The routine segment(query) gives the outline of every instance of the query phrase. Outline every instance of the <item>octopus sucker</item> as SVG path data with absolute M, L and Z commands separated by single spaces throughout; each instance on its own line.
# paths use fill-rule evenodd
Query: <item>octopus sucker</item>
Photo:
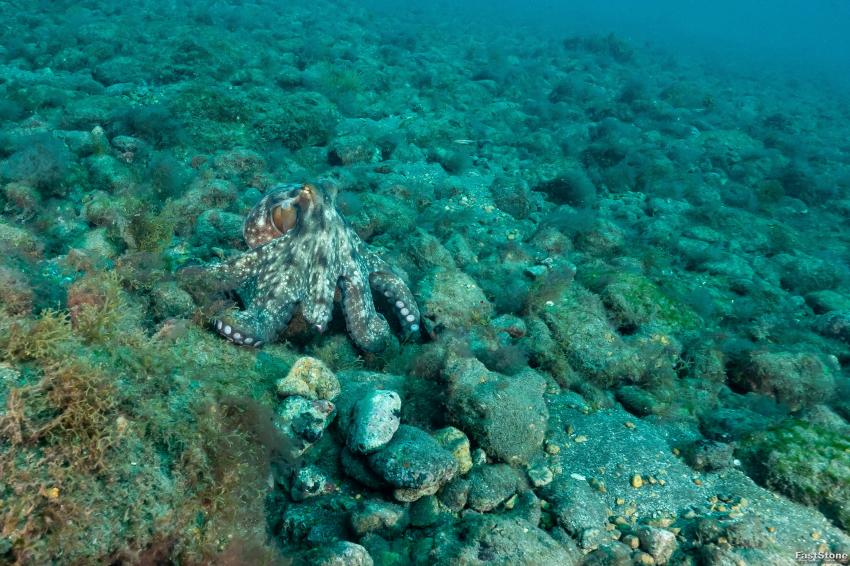
M 274 340 L 288 325 L 296 309 L 300 308 L 305 320 L 320 333 L 325 331 L 332 316 L 335 300 L 340 303 L 349 333 L 355 344 L 365 351 L 380 352 L 392 343 L 392 333 L 386 319 L 376 310 L 373 293 L 384 296 L 395 313 L 404 335 L 418 332 L 420 313 L 410 289 L 388 264 L 366 245 L 346 222 L 335 206 L 336 188 L 328 184 L 280 184 L 269 190 L 247 215 L 243 227 L 243 236 L 250 249 L 234 259 L 208 267 L 206 271 L 216 276 L 219 289 L 237 289 L 243 301 L 245 309 L 224 314 L 213 321 L 213 330 L 234 344 L 255 348 Z

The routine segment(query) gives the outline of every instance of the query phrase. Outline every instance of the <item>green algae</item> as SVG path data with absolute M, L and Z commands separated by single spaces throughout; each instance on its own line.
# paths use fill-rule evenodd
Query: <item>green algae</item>
M 747 464 L 752 467 L 757 478 L 766 485 L 801 503 L 817 507 L 844 529 L 850 528 L 850 512 L 846 504 L 850 497 L 850 441 L 845 432 L 832 430 L 800 420 L 791 419 L 767 431 L 753 435 L 743 442 L 739 449 Z

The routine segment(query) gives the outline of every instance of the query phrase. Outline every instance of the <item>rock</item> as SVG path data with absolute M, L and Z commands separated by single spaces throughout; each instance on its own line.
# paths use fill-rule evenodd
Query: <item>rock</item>
M 581 562 L 581 566 L 631 566 L 634 564 L 631 557 L 631 549 L 623 543 L 613 541 L 604 544 L 600 544 L 596 549 L 588 553 Z
M 806 303 L 818 314 L 822 314 L 834 311 L 850 311 L 850 298 L 845 294 L 830 290 L 823 290 L 810 293 L 805 296 Z
M 114 194 L 121 194 L 131 191 L 136 185 L 136 181 L 130 169 L 122 162 L 108 154 L 102 154 L 98 155 L 94 155 L 86 159 L 92 183 L 93 190 L 105 190 Z
M 345 537 L 348 531 L 348 512 L 329 501 L 326 505 L 321 499 L 291 503 L 285 507 L 280 522 L 280 536 L 291 542 L 305 542 L 326 545 Z
M 371 392 L 357 402 L 354 407 L 351 419 L 351 427 L 347 436 L 347 445 L 353 452 L 364 454 L 376 451 L 389 443 L 400 424 L 401 399 L 396 392 L 385 390 L 376 390 Z
M 542 497 L 550 502 L 552 512 L 555 516 L 559 525 L 571 535 L 577 537 L 587 529 L 603 529 L 608 519 L 608 512 L 605 502 L 600 494 L 596 491 L 584 480 L 575 479 L 569 475 L 564 474 L 559 476 L 539 492 Z
M 459 512 L 466 506 L 468 499 L 468 495 L 471 488 L 471 483 L 465 478 L 456 477 L 442 488 L 438 495 L 439 499 L 447 508 L 453 512 Z
M 16 269 L 0 266 L 0 308 L 10 315 L 17 316 L 31 314 L 33 307 L 33 303 L 35 294 L 28 277 L 22 272 Z
M 27 230 L 13 225 L 0 220 L 0 250 L 4 255 L 23 254 L 32 257 L 36 257 L 40 256 L 44 250 L 44 244 L 39 237 Z
M 7 211 L 14 211 L 19 219 L 24 219 L 33 217 L 36 213 L 42 197 L 38 191 L 33 187 L 25 183 L 15 182 L 11 182 L 2 186 L 2 195 L 5 197 L 6 203 L 5 207 Z
M 522 519 L 536 526 L 539 526 L 542 518 L 542 503 L 532 490 L 524 490 L 516 494 L 505 501 L 504 508 L 508 510 L 506 514 L 511 517 Z
M 493 312 L 493 308 L 480 288 L 470 276 L 457 269 L 436 268 L 431 271 L 420 285 L 422 299 L 420 303 L 423 323 L 428 331 L 439 333 L 449 330 L 467 330 L 474 326 L 486 324 Z
M 543 463 L 538 463 L 528 468 L 527 473 L 529 479 L 534 487 L 542 487 L 548 485 L 554 479 L 554 475 L 551 469 Z
M 470 449 L 470 442 L 466 435 L 460 430 L 454 427 L 449 426 L 435 431 L 432 436 L 443 448 L 451 452 L 458 464 L 458 473 L 463 476 L 473 467 Z
M 362 457 L 351 452 L 347 447 L 343 447 L 340 453 L 340 459 L 343 470 L 350 477 L 367 487 L 374 489 L 380 489 L 383 485 L 383 479 L 372 471 L 368 466 L 367 461 Z
M 521 179 L 516 179 L 500 177 L 495 180 L 490 189 L 495 205 L 501 210 L 519 220 L 527 218 L 532 210 L 532 204 L 530 191 L 527 182 Z
M 650 280 L 644 276 L 628 272 L 615 272 L 602 290 L 601 295 L 602 300 L 618 327 L 633 329 L 651 322 L 674 333 L 700 328 L 701 321 L 698 315 L 686 305 L 672 299 Z
M 179 287 L 177 283 L 172 281 L 156 283 L 153 287 L 150 294 L 152 311 L 156 320 L 162 320 L 175 317 L 188 318 L 194 308 L 194 302 L 190 294 L 186 291 Z
M 677 543 L 675 534 L 665 529 L 648 526 L 644 526 L 637 530 L 637 535 L 640 541 L 641 548 L 653 557 L 656 564 L 666 564 L 676 549 Z
M 508 463 L 525 463 L 540 450 L 547 427 L 548 413 L 543 397 L 546 386 L 545 378 L 534 370 L 528 368 L 511 377 L 489 371 L 481 362 L 473 358 L 453 358 L 447 363 L 445 374 L 448 381 L 448 393 L 447 406 L 454 421 L 474 438 L 489 455 Z
M 355 134 L 344 136 L 334 139 L 330 146 L 328 154 L 328 161 L 333 165 L 350 165 L 358 163 L 378 163 L 381 159 L 381 150 L 364 136 Z
M 601 544 L 610 540 L 610 536 L 605 529 L 594 527 L 590 527 L 579 532 L 577 536 L 579 549 L 590 550 L 597 548 Z
M 316 442 L 321 438 L 324 431 L 329 425 L 335 414 L 335 408 L 332 403 L 322 400 L 312 400 L 298 396 L 290 396 L 283 400 L 277 407 L 274 425 L 290 442 L 293 457 L 301 456 Z
M 410 509 L 410 523 L 415 527 L 427 527 L 436 523 L 439 517 L 440 511 L 439 500 L 435 495 L 429 495 L 421 498 L 411 504 Z
M 710 412 L 702 417 L 701 429 L 707 438 L 720 441 L 728 442 L 744 438 L 753 433 L 766 429 L 773 423 L 771 418 L 745 408 L 721 408 Z
M 469 475 L 470 488 L 467 503 L 470 508 L 480 512 L 488 512 L 494 509 L 516 493 L 519 481 L 516 471 L 506 464 L 477 466 Z
M 314 549 L 303 554 L 301 563 L 313 566 L 373 566 L 373 561 L 367 550 L 363 546 L 346 541 L 340 541 Z
M 242 244 L 243 236 L 242 229 L 244 220 L 242 216 L 226 211 L 212 208 L 205 210 L 198 216 L 195 226 L 195 238 L 208 246 L 219 246 L 236 247 Z
M 825 364 L 817 354 L 809 353 L 755 351 L 750 354 L 737 371 L 731 372 L 730 379 L 738 387 L 772 396 L 779 402 L 787 405 L 789 409 L 796 410 L 819 402 L 823 399 L 831 397 L 835 387 L 835 383 L 832 370 Z
M 350 522 L 353 530 L 359 538 L 370 533 L 376 533 L 388 538 L 392 538 L 400 533 L 407 527 L 409 520 L 407 511 L 404 506 L 379 500 L 368 500 L 351 513 Z
M 450 453 L 444 449 L 429 435 L 420 429 L 406 425 L 401 425 L 390 442 L 382 449 L 368 457 L 369 467 L 395 489 L 394 495 L 397 500 L 411 502 L 423 496 L 434 494 L 457 473 L 458 465 Z
M 638 416 L 645 416 L 653 414 L 658 414 L 665 406 L 651 393 L 639 387 L 631 385 L 618 388 L 616 392 L 616 399 L 630 412 Z
M 850 309 L 845 310 L 829 312 L 818 317 L 815 323 L 815 328 L 817 332 L 824 336 L 834 338 L 850 343 Z
M 336 489 L 336 485 L 331 482 L 326 474 L 316 466 L 306 466 L 298 470 L 294 478 L 290 492 L 291 497 L 296 501 L 302 501 L 311 497 L 331 493 Z
M 264 142 L 278 142 L 293 151 L 314 146 L 323 146 L 330 138 L 339 118 L 339 114 L 336 108 L 327 98 L 316 92 L 306 92 L 294 90 L 285 90 L 270 103 L 266 105 L 267 111 L 256 113 L 252 127 Z
M 262 173 L 266 168 L 266 163 L 264 158 L 258 153 L 252 150 L 244 148 L 236 148 L 216 153 L 212 159 L 212 164 L 220 178 L 234 177 L 241 180 L 248 181 Z
M 846 506 L 850 498 L 850 440 L 843 432 L 829 430 L 817 425 L 793 419 L 789 419 L 781 425 L 746 439 L 740 446 L 740 454 L 755 480 L 787 496 L 791 499 L 818 509 L 844 529 L 850 529 L 850 507 Z
M 731 444 L 710 440 L 699 440 L 687 446 L 683 452 L 686 461 L 690 466 L 696 470 L 706 470 L 710 471 L 722 469 L 731 465 L 734 457 L 734 449 Z
M 369 395 L 372 391 L 379 390 L 395 391 L 399 396 L 404 407 L 406 399 L 406 378 L 403 376 L 380 372 L 357 370 L 343 370 L 336 373 L 340 386 L 340 393 L 335 399 L 339 414 L 338 429 L 346 436 L 351 429 L 351 421 L 355 404 L 361 399 Z
M 543 565 L 574 566 L 579 563 L 579 555 L 572 553 L 543 530 L 522 519 L 495 515 L 485 515 L 469 514 L 460 524 L 452 526 L 440 531 L 431 541 L 432 547 L 425 550 L 435 566 L 445 566 L 461 564 L 468 566 L 484 566 L 497 564 L 530 566 Z
M 320 359 L 305 356 L 298 358 L 286 376 L 277 382 L 277 394 L 282 397 L 297 395 L 311 399 L 319 399 L 331 401 L 340 394 L 340 384 L 335 375 Z
M 541 306 L 539 315 L 549 329 L 556 346 L 555 352 L 566 358 L 572 368 L 592 378 L 597 385 L 606 386 L 625 381 L 636 381 L 644 372 L 646 363 L 634 348 L 624 341 L 610 324 L 599 298 L 575 284 L 565 289 L 557 298 Z
M 625 243 L 625 236 L 623 230 L 615 223 L 606 219 L 599 218 L 587 229 L 577 234 L 576 239 L 577 248 L 590 254 L 597 256 L 603 256 L 612 253 L 621 248 Z

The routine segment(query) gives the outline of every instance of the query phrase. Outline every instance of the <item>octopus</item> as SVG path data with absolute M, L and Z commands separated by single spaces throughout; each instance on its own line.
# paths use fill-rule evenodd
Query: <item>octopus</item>
M 243 235 L 249 250 L 229 260 L 208 267 L 204 270 L 215 279 L 219 288 L 237 290 L 245 308 L 212 320 L 213 327 L 222 337 L 237 345 L 258 348 L 275 339 L 288 325 L 298 308 L 307 323 L 321 333 L 327 329 L 336 303 L 340 303 L 349 334 L 356 345 L 366 352 L 381 352 L 392 342 L 392 334 L 388 322 L 376 309 L 373 292 L 383 296 L 395 311 L 403 335 L 408 336 L 419 331 L 420 313 L 411 291 L 389 265 L 362 241 L 335 206 L 336 188 L 329 183 L 321 184 L 281 184 L 270 189 L 248 214 L 243 225 Z

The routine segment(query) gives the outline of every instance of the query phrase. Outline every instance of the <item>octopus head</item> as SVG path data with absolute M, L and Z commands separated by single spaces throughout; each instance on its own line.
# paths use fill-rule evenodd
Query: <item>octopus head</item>
M 250 248 L 255 248 L 292 231 L 302 229 L 316 219 L 324 215 L 327 209 L 334 210 L 333 205 L 336 191 L 331 187 L 311 184 L 282 184 L 271 189 L 253 208 L 246 217 L 243 227 L 243 234 L 246 242 Z

